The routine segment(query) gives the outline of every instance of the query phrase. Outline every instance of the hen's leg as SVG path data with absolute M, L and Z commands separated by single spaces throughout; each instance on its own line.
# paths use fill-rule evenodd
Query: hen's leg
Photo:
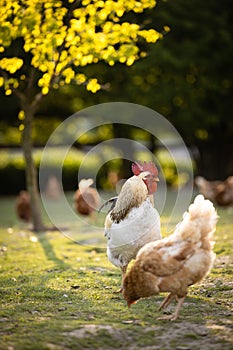
M 179 313 L 185 299 L 185 295 L 184 297 L 178 299 L 178 301 L 175 311 L 172 316 L 171 321 L 172 321 L 176 320 L 179 316 Z
M 175 311 L 172 315 L 164 316 L 158 319 L 163 320 L 168 320 L 172 321 L 176 320 L 179 316 L 179 313 L 185 299 L 185 295 L 184 297 L 178 299 L 178 301 Z
M 128 265 L 121 267 L 122 274 L 121 289 L 121 293 L 123 288 L 123 283 L 126 273 L 127 273 L 127 269 Z
M 162 309 L 167 307 L 173 299 L 175 296 L 174 294 L 170 293 L 163 301 L 159 308 L 159 311 Z

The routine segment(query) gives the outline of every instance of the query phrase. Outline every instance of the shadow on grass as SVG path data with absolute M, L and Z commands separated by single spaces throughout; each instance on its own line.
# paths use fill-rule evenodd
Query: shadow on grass
M 54 250 L 54 248 L 50 241 L 50 240 L 46 234 L 47 233 L 41 233 L 37 235 L 38 239 L 39 244 L 40 243 L 42 248 L 43 248 L 46 258 L 51 261 L 56 265 L 56 267 L 64 269 L 72 269 L 70 265 L 68 264 L 62 259 L 57 256 Z

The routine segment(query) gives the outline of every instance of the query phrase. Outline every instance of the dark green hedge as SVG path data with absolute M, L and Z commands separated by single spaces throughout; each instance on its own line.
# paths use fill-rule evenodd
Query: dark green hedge
M 79 150 L 72 148 L 65 157 L 64 163 L 63 161 L 64 153 L 64 149 L 57 147 L 46 150 L 46 154 L 43 158 L 43 169 L 40 168 L 42 153 L 43 149 L 37 149 L 34 153 L 34 159 L 37 167 L 38 175 L 38 185 L 39 183 L 39 170 L 42 175 L 40 178 L 41 192 L 45 189 L 49 177 L 54 176 L 58 178 L 62 167 L 62 183 L 64 191 L 73 191 L 77 189 L 78 185 L 79 177 L 86 178 L 92 177 L 96 182 L 96 186 L 104 190 L 114 190 L 116 184 L 111 184 L 108 175 L 110 171 L 119 174 L 122 167 L 122 160 L 117 153 L 109 148 L 100 153 L 85 153 Z M 5 195 L 16 194 L 26 187 L 25 180 L 25 164 L 22 153 L 20 149 L 5 149 L 0 151 L 0 195 Z M 160 178 L 164 177 L 169 186 L 176 186 L 187 183 L 191 178 L 192 169 L 188 169 L 186 164 L 179 164 L 179 176 L 178 176 L 176 164 L 174 162 L 165 151 L 161 150 L 157 156 L 160 168 Z M 146 155 L 139 153 L 136 159 L 144 159 Z M 81 170 L 79 175 L 80 168 Z

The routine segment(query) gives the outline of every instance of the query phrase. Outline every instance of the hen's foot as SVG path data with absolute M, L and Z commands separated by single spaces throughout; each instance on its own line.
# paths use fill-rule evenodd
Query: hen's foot
M 158 320 L 165 320 L 174 321 L 178 319 L 178 315 L 172 314 L 173 315 L 169 315 L 163 316 L 158 318 Z

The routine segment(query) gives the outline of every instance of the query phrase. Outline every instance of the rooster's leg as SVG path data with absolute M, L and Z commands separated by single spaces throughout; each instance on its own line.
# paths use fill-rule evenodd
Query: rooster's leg
M 123 284 L 124 278 L 126 274 L 127 270 L 127 267 L 128 265 L 121 267 L 122 277 L 121 283 L 121 287 L 119 291 L 117 292 L 122 292 L 123 290 Z
M 159 311 L 162 309 L 167 307 L 173 299 L 175 296 L 174 294 L 170 293 L 163 301 L 159 308 Z
M 122 283 L 123 281 L 127 271 L 127 267 L 129 265 L 125 265 L 127 266 L 123 266 L 121 269 L 122 271 Z

